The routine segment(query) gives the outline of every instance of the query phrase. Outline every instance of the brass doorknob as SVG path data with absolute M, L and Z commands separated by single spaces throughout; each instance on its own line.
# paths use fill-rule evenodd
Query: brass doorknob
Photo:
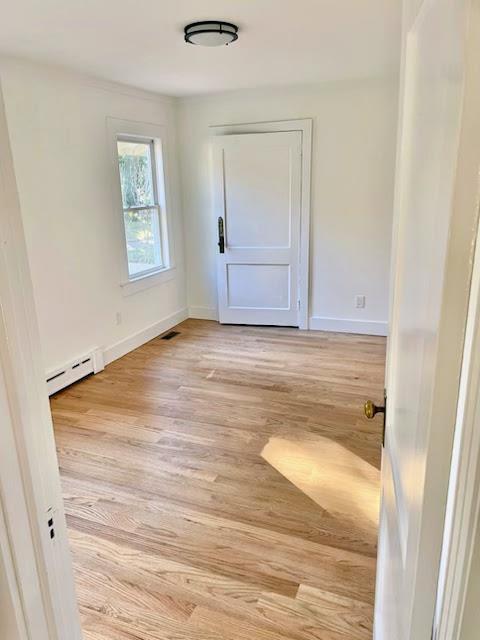
M 371 400 L 367 400 L 364 405 L 364 412 L 367 419 L 373 419 L 377 413 L 385 413 L 385 407 L 383 406 L 378 406 L 374 404 Z

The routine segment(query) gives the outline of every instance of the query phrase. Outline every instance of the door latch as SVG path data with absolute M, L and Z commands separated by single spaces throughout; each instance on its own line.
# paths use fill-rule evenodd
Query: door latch
M 386 391 L 384 391 L 384 402 L 383 406 L 378 406 L 374 404 L 372 400 L 367 400 L 364 405 L 364 413 L 367 419 L 372 419 L 379 413 L 383 414 L 383 419 L 382 442 L 382 448 L 385 444 L 385 438 L 386 418 L 386 414 L 387 400 Z

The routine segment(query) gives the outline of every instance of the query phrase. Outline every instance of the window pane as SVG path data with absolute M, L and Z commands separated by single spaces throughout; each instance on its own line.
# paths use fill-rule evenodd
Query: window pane
M 149 143 L 134 142 L 126 141 L 117 141 L 122 197 L 124 209 L 132 207 L 155 205 L 152 174 L 152 168 L 151 147 Z
M 158 208 L 153 209 L 132 211 L 124 211 L 125 228 L 127 248 L 129 276 L 133 276 L 141 274 L 143 272 L 162 267 L 163 263 L 161 253 L 161 247 L 159 225 L 159 215 Z

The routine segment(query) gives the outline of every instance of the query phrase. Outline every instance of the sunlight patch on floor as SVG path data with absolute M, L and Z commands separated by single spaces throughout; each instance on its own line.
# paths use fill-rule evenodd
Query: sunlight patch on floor
M 276 437 L 271 437 L 261 453 L 262 457 L 280 473 L 321 507 L 333 515 L 339 515 L 343 518 L 354 521 L 357 527 L 376 534 L 378 522 L 380 487 L 380 471 L 345 447 L 325 437 L 319 436 L 314 440 L 299 441 Z

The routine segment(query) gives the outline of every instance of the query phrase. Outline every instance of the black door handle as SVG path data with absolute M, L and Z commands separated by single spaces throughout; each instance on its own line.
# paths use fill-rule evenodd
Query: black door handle
M 218 217 L 218 236 L 219 240 L 218 243 L 219 249 L 219 253 L 221 254 L 225 253 L 225 249 L 224 228 L 224 222 L 222 217 Z

